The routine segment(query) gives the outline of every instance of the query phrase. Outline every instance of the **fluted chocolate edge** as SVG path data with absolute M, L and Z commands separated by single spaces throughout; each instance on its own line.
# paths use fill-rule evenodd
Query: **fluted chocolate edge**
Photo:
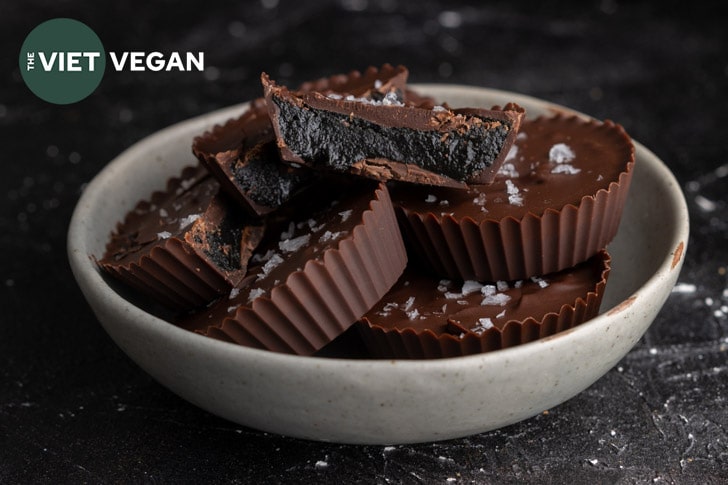
M 568 204 L 559 208 L 549 208 L 541 215 L 530 213 L 519 219 L 509 216 L 498 220 L 486 217 L 478 221 L 470 217 L 458 218 L 452 215 L 439 216 L 431 212 L 417 212 L 397 204 L 395 210 L 406 241 L 410 249 L 432 267 L 437 274 L 450 278 L 481 281 L 516 280 L 556 272 L 583 262 L 608 245 L 617 233 L 633 175 L 635 161 L 634 148 L 631 144 L 631 154 L 617 180 L 593 194 L 584 195 L 578 205 Z M 620 125 L 607 120 L 602 123 L 610 129 L 618 130 L 628 137 Z
M 358 320 L 387 293 L 403 272 L 407 262 L 407 256 L 386 185 L 380 183 L 368 210 L 363 213 L 362 219 L 349 236 L 341 240 L 336 247 L 328 248 L 319 260 L 309 260 L 302 269 L 289 275 L 285 282 L 273 288 L 269 296 L 258 297 L 248 306 L 239 308 L 232 317 L 228 317 L 218 326 L 210 327 L 203 333 L 211 337 L 253 347 L 293 354 L 310 355 L 335 338 Z
M 505 323 L 502 328 L 492 327 L 479 334 L 474 332 L 467 332 L 462 336 L 447 334 L 438 335 L 431 330 L 417 331 L 411 328 L 403 329 L 388 329 L 364 319 L 357 322 L 357 329 L 373 358 L 402 359 L 430 359 L 456 357 L 477 354 L 502 349 L 552 336 L 558 333 L 575 327 L 597 316 L 602 301 L 611 267 L 611 258 L 605 249 L 599 256 L 602 260 L 601 280 L 582 297 L 577 298 L 576 302 L 565 302 L 558 312 L 549 312 L 539 319 L 530 317 L 522 321 L 512 320 Z

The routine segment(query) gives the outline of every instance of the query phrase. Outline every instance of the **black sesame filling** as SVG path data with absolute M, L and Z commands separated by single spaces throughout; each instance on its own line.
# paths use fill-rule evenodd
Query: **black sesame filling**
M 401 127 L 386 127 L 360 118 L 308 107 L 302 108 L 274 97 L 273 101 L 279 109 L 278 123 L 281 136 L 290 150 L 311 166 L 345 172 L 355 163 L 365 159 L 382 158 L 394 161 L 413 164 L 430 171 L 442 174 L 457 180 L 464 181 L 491 165 L 498 156 L 509 131 L 509 126 L 503 123 L 494 129 L 476 125 L 463 132 L 452 131 L 445 136 L 442 132 L 419 130 Z

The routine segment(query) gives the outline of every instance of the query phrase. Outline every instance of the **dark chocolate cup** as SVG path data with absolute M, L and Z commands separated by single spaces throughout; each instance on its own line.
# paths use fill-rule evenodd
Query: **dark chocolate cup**
M 170 178 L 165 189 L 152 193 L 149 199 L 139 201 L 117 226 L 110 236 L 104 257 L 97 261 L 98 266 L 105 272 L 151 298 L 171 311 L 180 313 L 202 307 L 230 291 L 245 275 L 249 256 L 262 237 L 264 227 L 258 222 L 253 222 L 236 211 L 226 198 L 219 195 L 219 184 L 208 175 L 204 168 L 198 165 L 184 168 L 179 176 Z M 157 218 L 170 217 L 176 226 L 178 218 L 191 216 L 196 210 L 183 204 L 177 213 L 161 216 L 156 211 L 175 204 L 183 195 L 186 181 L 192 191 L 202 188 L 196 196 L 201 198 L 192 204 L 200 211 L 198 217 L 186 226 L 162 239 L 149 239 L 149 232 L 156 232 L 166 225 L 156 228 Z M 229 252 L 239 252 L 239 261 L 232 262 Z M 234 228 L 240 231 L 239 239 L 227 231 Z M 140 238 L 129 248 L 130 241 Z
M 285 281 L 272 289 L 269 295 L 256 298 L 251 305 L 238 308 L 232 317 L 225 318 L 219 326 L 212 326 L 201 332 L 211 337 L 253 347 L 280 352 L 307 355 L 314 353 L 342 333 L 366 313 L 391 287 L 403 272 L 407 262 L 406 251 L 399 231 L 388 191 L 384 184 L 380 183 L 368 208 L 363 214 L 361 222 L 335 247 L 327 249 L 320 258 L 308 261 L 301 270 L 293 271 Z
M 597 316 L 605 290 L 611 267 L 611 259 L 606 251 L 602 251 L 592 260 L 601 264 L 601 279 L 595 286 L 584 291 L 584 295 L 571 302 L 564 302 L 559 310 L 521 320 L 510 320 L 501 325 L 494 326 L 480 333 L 467 331 L 461 336 L 448 333 L 437 334 L 431 330 L 418 331 L 412 328 L 398 329 L 385 328 L 365 318 L 358 322 L 356 327 L 371 357 L 390 359 L 432 359 L 465 356 L 507 348 L 555 335 L 560 332 L 573 328 Z
M 507 216 L 495 219 L 485 214 L 477 219 L 468 216 L 444 215 L 414 210 L 395 202 L 395 209 L 408 249 L 435 273 L 441 276 L 456 279 L 484 281 L 511 281 L 556 272 L 583 262 L 607 246 L 617 233 L 632 178 L 634 165 L 634 151 L 633 146 L 629 160 L 624 161 L 625 168 L 616 179 L 609 182 L 595 193 L 583 195 L 577 204 L 567 204 L 546 209 L 540 214 L 529 212 L 521 216 Z M 612 130 L 631 146 L 631 141 L 622 128 L 611 121 L 589 122 L 573 118 L 574 122 L 592 124 L 594 130 Z M 486 194 L 489 186 L 483 186 Z

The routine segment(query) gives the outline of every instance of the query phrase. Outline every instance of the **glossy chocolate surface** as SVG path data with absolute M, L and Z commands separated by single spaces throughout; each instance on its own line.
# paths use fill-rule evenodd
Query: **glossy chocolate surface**
M 574 305 L 577 299 L 586 299 L 588 292 L 596 292 L 596 287 L 604 278 L 606 253 L 603 253 L 573 268 L 539 278 L 509 282 L 504 281 L 484 284 L 473 281 L 457 281 L 441 279 L 409 267 L 390 292 L 364 317 L 369 323 L 388 329 L 411 329 L 417 332 L 428 330 L 438 334 L 450 334 L 459 335 L 463 332 L 481 333 L 491 327 L 501 329 L 510 321 L 522 322 L 528 319 L 539 321 L 548 313 L 559 313 L 563 305 Z
M 486 219 L 497 221 L 509 216 L 519 220 L 528 213 L 540 216 L 548 209 L 560 210 L 566 204 L 579 205 L 583 197 L 608 189 L 610 184 L 618 182 L 620 175 L 631 168 L 634 152 L 631 140 L 621 127 L 610 122 L 586 122 L 574 117 L 558 116 L 524 121 L 515 142 L 491 185 L 473 185 L 467 190 L 455 190 L 438 187 L 413 187 L 402 183 L 391 186 L 393 202 L 411 211 L 421 213 L 432 213 L 436 216 L 451 216 L 458 220 L 468 217 L 478 221 Z

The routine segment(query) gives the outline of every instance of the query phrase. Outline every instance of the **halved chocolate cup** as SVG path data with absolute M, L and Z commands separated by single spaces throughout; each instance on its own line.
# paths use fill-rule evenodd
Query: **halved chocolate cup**
M 227 294 L 245 275 L 249 257 L 263 236 L 263 226 L 258 222 L 252 222 L 237 211 L 224 196 L 218 194 L 219 184 L 207 174 L 203 167 L 187 167 L 180 176 L 169 180 L 166 191 L 154 192 L 148 201 L 141 201 L 130 211 L 111 236 L 104 255 L 97 263 L 102 270 L 142 292 L 173 311 L 182 312 L 203 306 L 223 294 Z

